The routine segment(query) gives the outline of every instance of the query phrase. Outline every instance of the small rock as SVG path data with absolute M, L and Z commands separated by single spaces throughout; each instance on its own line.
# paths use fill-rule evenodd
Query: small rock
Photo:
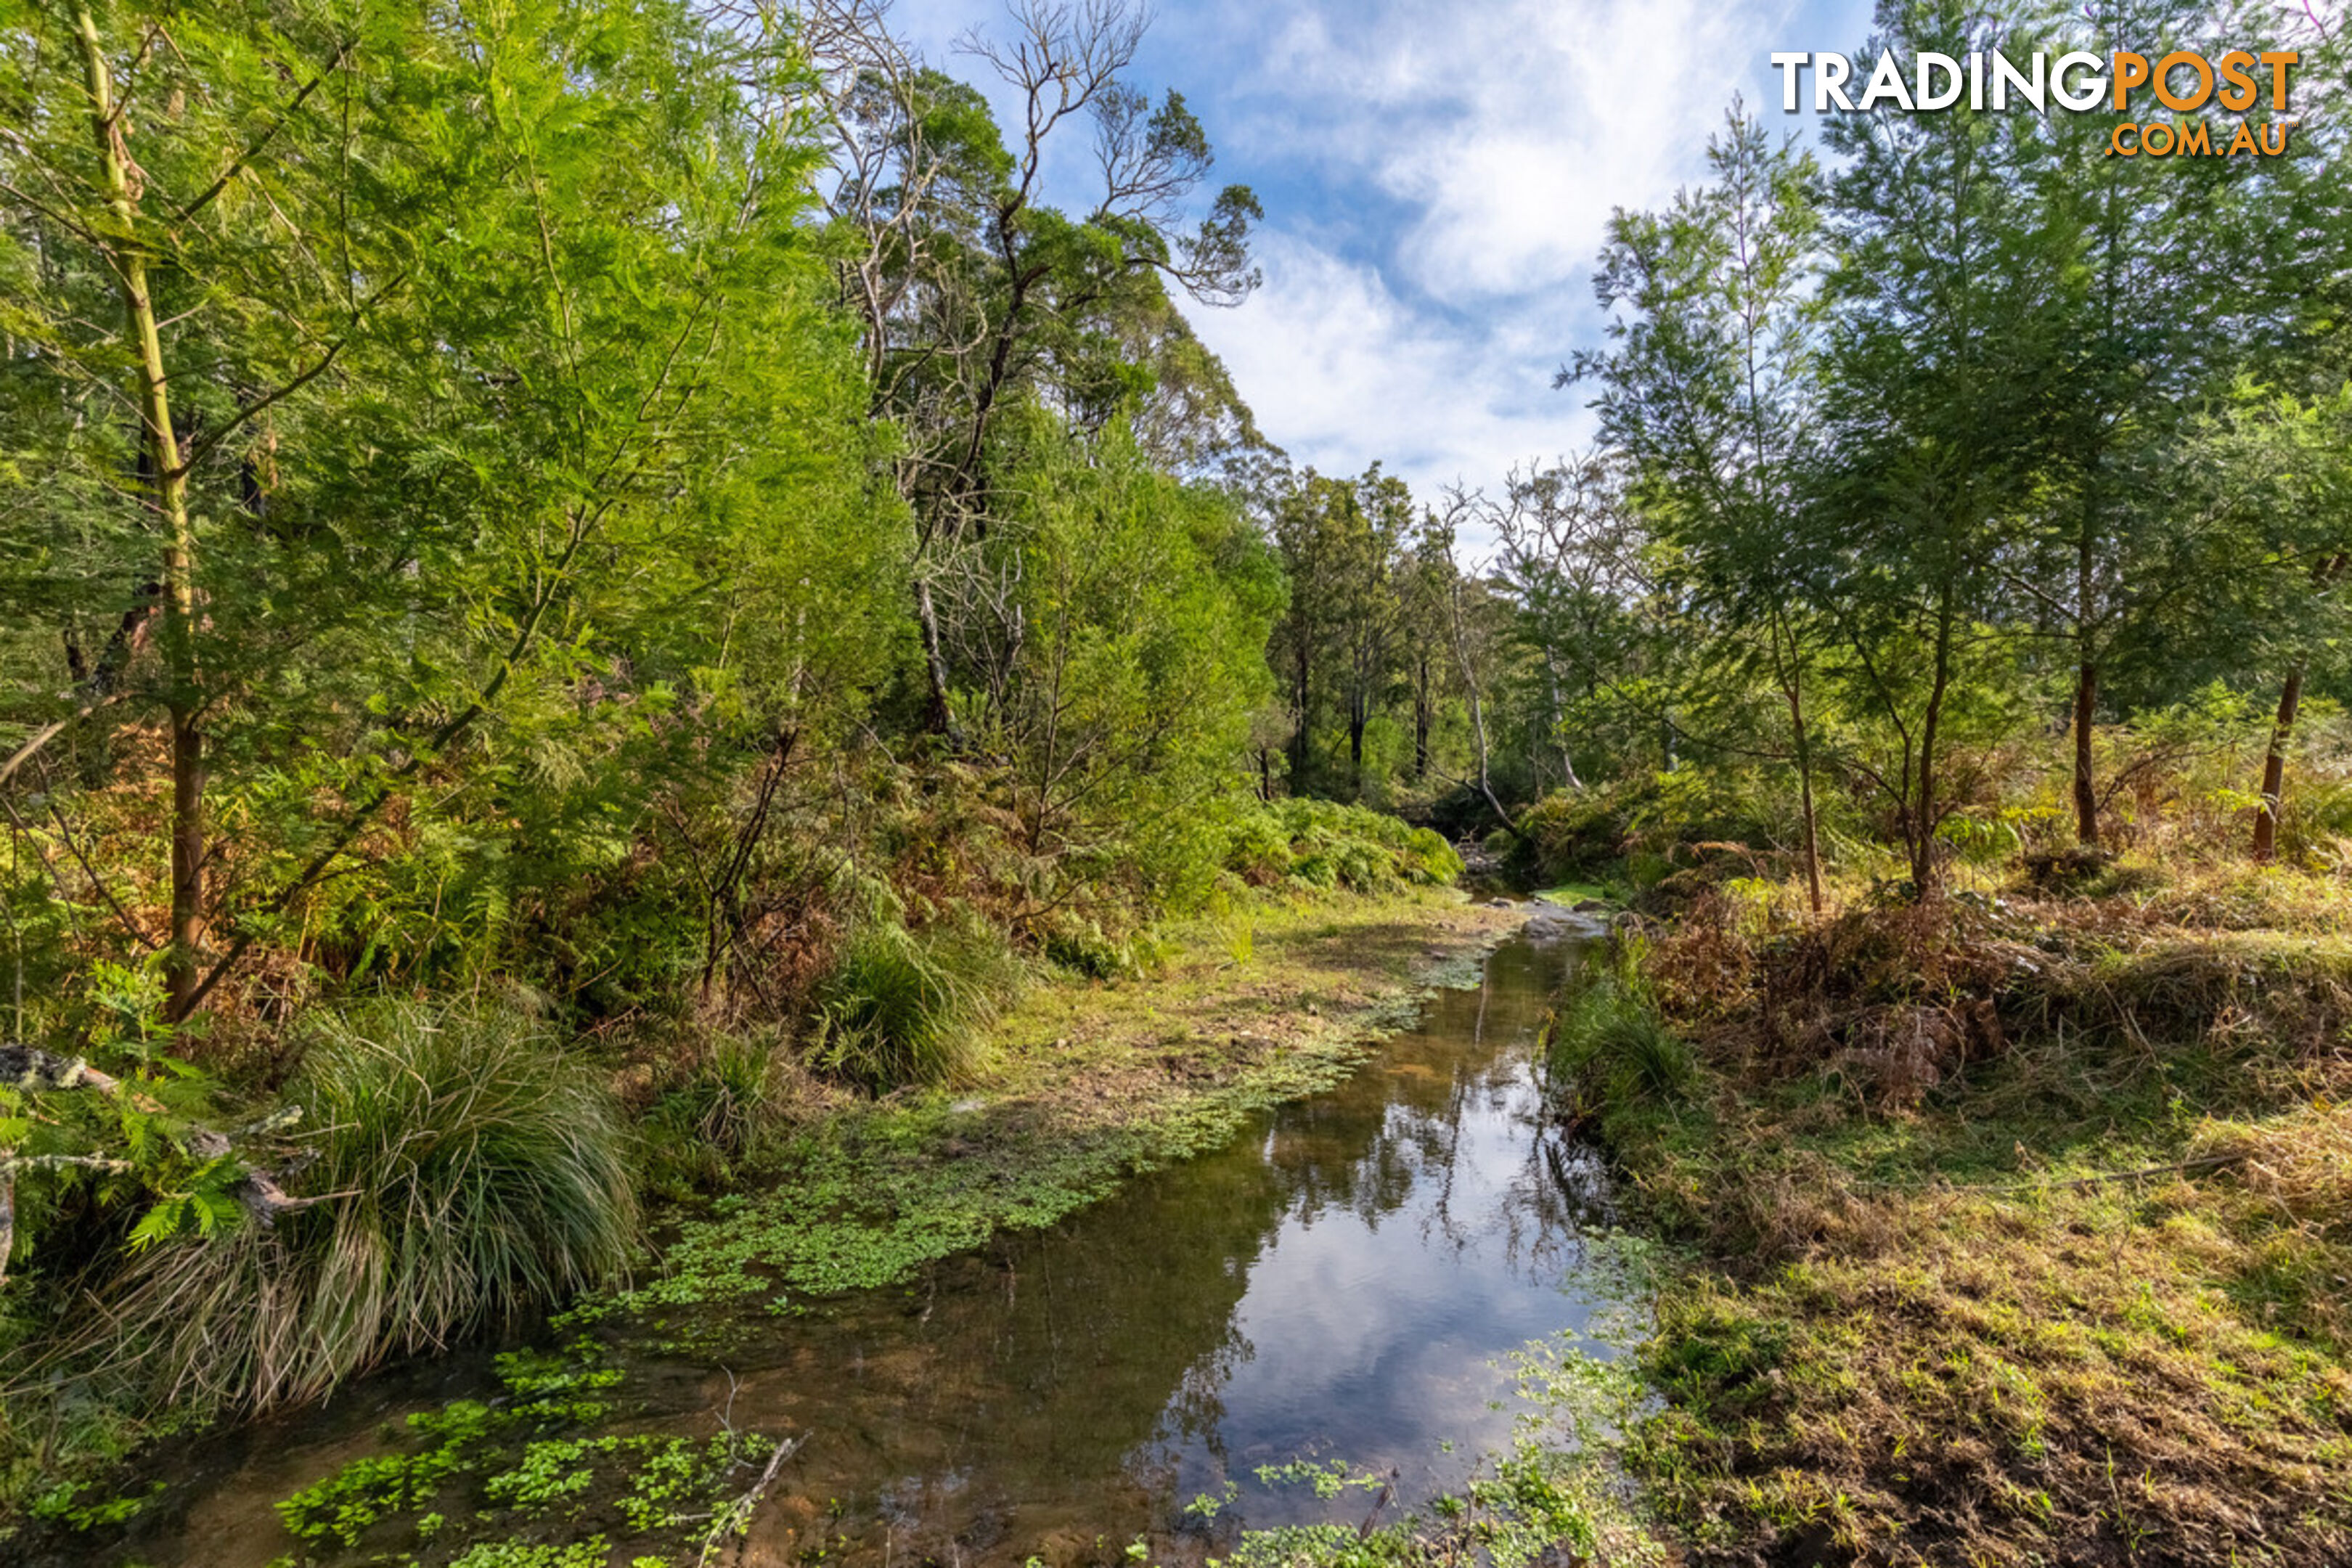
M 1606 912 L 1611 907 L 1604 900 L 1586 899 L 1571 906 L 1573 912 L 1581 913 Z
M 1507 898 L 1498 897 L 1489 900 L 1487 907 L 1498 909 L 1508 909 L 1513 907 L 1513 901 Z

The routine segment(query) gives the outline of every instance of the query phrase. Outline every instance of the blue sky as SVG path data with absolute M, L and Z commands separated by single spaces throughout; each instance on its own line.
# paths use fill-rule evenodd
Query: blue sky
M 1454 481 L 1492 487 L 1513 464 L 1543 459 L 1587 439 L 1591 426 L 1580 393 L 1551 390 L 1552 371 L 1600 335 L 1590 271 L 1612 206 L 1652 207 L 1702 174 L 1704 145 L 1738 90 L 1772 123 L 1808 128 L 1811 116 L 1782 117 L 1772 50 L 1855 50 L 1870 29 L 1867 0 L 1161 0 L 1131 77 L 1139 88 L 1181 89 L 1218 150 L 1217 181 L 1251 184 L 1267 209 L 1258 244 L 1265 287 L 1237 310 L 1190 310 L 1200 333 L 1224 360 L 1271 440 L 1325 472 L 1354 472 L 1381 458 L 1426 499 Z M 953 41 L 971 26 L 1001 32 L 1003 0 L 898 0 L 895 26 L 932 61 L 982 82 L 985 63 L 953 54 Z

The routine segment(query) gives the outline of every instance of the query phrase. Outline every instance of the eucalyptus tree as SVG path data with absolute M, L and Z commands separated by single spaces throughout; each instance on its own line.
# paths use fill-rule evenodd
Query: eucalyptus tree
M 1399 575 L 1412 521 L 1411 496 L 1403 482 L 1374 466 L 1358 479 L 1334 479 L 1308 470 L 1284 489 L 1273 505 L 1271 532 L 1289 584 L 1289 604 L 1273 632 L 1267 657 L 1285 679 L 1295 724 L 1290 747 L 1291 788 L 1301 794 L 1324 783 L 1316 763 L 1315 735 L 1327 709 L 1335 711 L 1348 748 L 1348 789 L 1362 793 L 1367 728 L 1397 676 L 1402 649 Z
M 1171 288 L 1205 305 L 1236 304 L 1258 286 L 1247 238 L 1262 210 L 1246 186 L 1226 186 L 1188 228 L 1188 203 L 1213 167 L 1210 142 L 1178 91 L 1154 105 L 1124 80 L 1150 17 L 1131 0 L 1019 0 L 1005 38 L 970 34 L 961 44 L 1009 89 L 1018 119 L 1007 139 L 978 90 L 874 43 L 872 27 L 847 29 L 859 42 L 820 65 L 831 88 L 841 161 L 834 211 L 851 238 L 843 294 L 861 320 L 877 416 L 896 422 L 905 442 L 895 472 L 914 515 L 914 607 L 924 650 L 929 724 L 951 731 L 955 656 L 999 691 L 1022 643 L 1006 561 L 988 556 L 992 436 L 1009 407 L 1026 400 L 1094 430 L 1140 405 L 1155 379 L 1136 363 L 1139 341 L 1165 349 L 1159 368 L 1196 429 L 1240 420 L 1237 400 L 1168 305 Z M 1050 154 L 1088 126 L 1096 184 L 1080 216 L 1048 204 L 1045 177 Z
M 1466 782 L 1513 837 L 1526 837 L 1517 820 L 1498 797 L 1493 779 L 1493 750 L 1489 721 L 1490 704 L 1507 653 L 1515 606 L 1482 574 L 1465 571 L 1457 554 L 1464 525 L 1477 517 L 1482 500 L 1475 492 L 1457 489 L 1449 494 L 1443 508 L 1428 510 L 1419 524 L 1420 547 L 1441 564 L 1443 629 L 1467 707 L 1475 775 Z
M 1622 640 L 1626 617 L 1654 589 L 1643 556 L 1650 542 L 1626 496 L 1627 467 L 1622 453 L 1600 450 L 1509 473 L 1497 496 L 1476 496 L 1473 510 L 1496 541 L 1496 575 L 1519 609 L 1518 632 L 1540 673 L 1545 749 L 1556 758 L 1563 789 L 1582 789 L 1568 724 L 1572 700 L 1631 676 L 1639 661 Z
M 1812 908 L 1822 908 L 1813 744 L 1806 695 L 1822 620 L 1810 606 L 1818 576 L 1801 518 L 1811 501 L 1805 481 L 1819 443 L 1818 357 L 1822 348 L 1820 174 L 1813 159 L 1787 141 L 1778 144 L 1736 103 L 1708 150 L 1711 183 L 1680 194 L 1663 214 L 1615 214 L 1595 280 L 1601 305 L 1612 314 L 1608 349 L 1580 355 L 1573 375 L 1597 378 L 1601 432 L 1631 462 L 1633 491 L 1666 548 L 1693 614 L 1718 618 L 1727 630 L 1757 637 L 1759 652 L 1786 710 L 1800 798 L 1803 855 Z

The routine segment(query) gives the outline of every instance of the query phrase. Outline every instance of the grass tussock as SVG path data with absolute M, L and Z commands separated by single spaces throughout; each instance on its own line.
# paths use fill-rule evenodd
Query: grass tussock
M 1689 1046 L 1664 1023 L 1643 968 L 1639 943 L 1620 944 L 1610 963 L 1592 964 L 1577 977 L 1549 1027 L 1546 1063 L 1579 1121 L 1590 1121 L 1603 1106 L 1672 1103 L 1687 1093 L 1698 1067 Z
M 289 1098 L 305 1110 L 307 1164 L 296 1191 L 317 1200 L 265 1229 L 248 1226 L 206 1242 L 166 1243 L 135 1258 L 102 1294 L 103 1312 L 79 1348 L 134 1359 L 140 1381 L 166 1404 L 202 1399 L 253 1409 L 313 1396 L 391 1355 L 433 1347 L 604 1280 L 625 1267 L 637 1233 L 638 1207 L 625 1137 L 608 1093 L 537 1024 L 510 1013 L 440 1011 L 393 1004 L 321 1023 Z
M 771 1154 L 782 1131 L 815 1095 L 802 1063 L 776 1034 L 765 1030 L 692 1037 L 642 1093 L 641 1163 L 648 1188 L 667 1195 L 684 1196 L 697 1188 L 718 1188 L 732 1179 L 740 1168 Z
M 984 1027 L 1022 987 L 1021 963 L 995 933 L 976 928 L 950 927 L 917 934 L 893 920 L 878 920 L 861 927 L 844 946 L 835 970 L 819 990 L 817 1068 L 880 1093 L 907 1085 L 965 1083 L 979 1076 L 988 1059 Z

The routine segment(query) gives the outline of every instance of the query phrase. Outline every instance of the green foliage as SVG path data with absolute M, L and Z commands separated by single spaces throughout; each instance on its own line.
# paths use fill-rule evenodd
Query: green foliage
M 1059 908 L 1078 889 L 1096 901 L 1122 892 L 1136 910 L 1190 907 L 1204 897 L 1216 869 L 1214 830 L 1245 787 L 1235 763 L 1271 683 L 1260 651 L 1281 593 L 1276 564 L 1227 496 L 1156 473 L 1123 428 L 1085 442 L 1040 417 L 1008 431 L 1007 513 L 990 543 L 1022 584 L 1022 637 L 1001 696 L 975 708 L 971 721 L 987 725 L 1009 748 L 1013 846 L 1026 858 L 1036 902 Z
M 313 1394 L 394 1353 L 431 1345 L 567 1296 L 619 1270 L 634 1247 L 638 1213 L 625 1137 L 607 1095 L 544 1028 L 512 1014 L 385 1004 L 343 1016 L 321 1016 L 290 1100 L 307 1112 L 305 1189 L 320 1196 L 266 1231 L 249 1227 L 207 1240 L 163 1242 L 131 1262 L 109 1290 L 115 1308 L 107 1338 L 140 1363 L 139 1378 L 162 1400 L 209 1394 L 256 1406 Z
M 1605 959 L 1588 960 L 1564 995 L 1549 1028 L 1549 1065 L 1559 1094 L 1589 1110 L 1594 1106 L 1671 1105 L 1686 1096 L 1697 1079 L 1698 1065 L 1689 1045 L 1666 1025 L 1642 968 L 1644 947 L 1636 938 L 1621 937 L 1612 945 Z
M 1462 872 L 1461 858 L 1432 829 L 1413 827 L 1389 815 L 1360 806 L 1297 797 L 1254 808 L 1237 818 L 1224 859 L 1226 868 L 1255 887 L 1299 885 L 1311 889 L 1383 893 L 1409 886 L 1441 886 L 1452 883 Z
M 892 921 L 879 920 L 853 931 L 818 994 L 821 1038 L 813 1059 L 821 1070 L 835 1072 L 877 1093 L 907 1085 L 967 1081 L 980 1071 L 987 1059 L 981 1029 L 1022 984 L 1022 968 L 999 934 L 968 924 L 948 924 L 919 934 Z

